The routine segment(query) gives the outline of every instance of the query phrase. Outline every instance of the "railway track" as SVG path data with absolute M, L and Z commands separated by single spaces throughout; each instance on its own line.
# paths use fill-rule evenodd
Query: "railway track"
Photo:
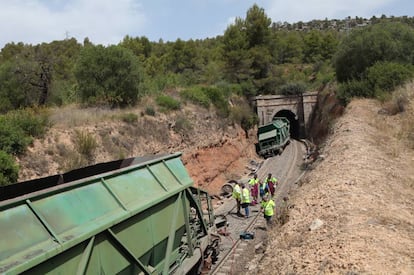
M 216 212 L 219 215 L 225 216 L 227 220 L 227 226 L 222 238 L 219 260 L 214 264 L 208 274 L 236 274 L 240 267 L 240 263 L 244 263 L 242 254 L 247 251 L 254 254 L 255 246 L 251 240 L 245 240 L 240 238 L 240 234 L 245 232 L 252 233 L 256 236 L 260 234 L 266 234 L 266 223 L 260 211 L 260 205 L 251 206 L 251 217 L 248 219 L 236 216 L 236 208 L 235 201 L 229 197 Z M 299 141 L 293 140 L 285 149 L 281 155 L 275 156 L 267 159 L 262 162 L 259 169 L 256 171 L 258 178 L 262 180 L 266 177 L 269 172 L 278 178 L 279 182 L 275 192 L 276 211 L 281 204 L 284 197 L 287 197 L 291 189 L 295 187 L 295 183 L 299 180 L 303 173 L 300 169 L 304 153 L 306 150 L 304 144 Z M 244 178 L 239 181 L 247 182 L 249 178 Z

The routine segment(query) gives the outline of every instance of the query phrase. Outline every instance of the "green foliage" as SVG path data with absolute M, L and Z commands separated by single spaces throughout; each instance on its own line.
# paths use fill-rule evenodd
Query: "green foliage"
M 365 80 L 352 80 L 347 82 L 343 83 L 340 84 L 337 94 L 338 99 L 342 102 L 343 105 L 347 105 L 353 97 L 372 97 L 374 96 L 374 92 L 370 87 L 367 81 Z
M 258 118 L 257 116 L 250 107 L 246 104 L 241 104 L 237 106 L 232 107 L 230 113 L 230 118 L 233 123 L 236 123 L 240 125 L 245 132 L 246 137 L 248 137 L 248 130 L 253 128 L 258 122 Z
M 279 32 L 274 33 L 272 37 L 272 41 L 273 45 L 271 48 L 272 56 L 274 57 L 276 65 L 277 64 L 295 63 L 299 63 L 303 60 L 304 43 L 302 38 L 299 32 L 281 31 L 277 31 Z
M 95 105 L 108 105 L 112 107 L 132 105 L 136 103 L 144 93 L 141 89 L 141 82 L 142 76 L 140 63 L 138 58 L 129 50 L 119 46 L 114 46 L 104 47 L 99 45 L 97 46 L 90 46 L 83 49 L 75 69 L 75 73 L 78 84 L 78 92 L 83 103 Z
M 73 67 L 78 55 L 80 51 L 80 46 L 74 38 L 60 41 L 55 41 L 34 46 L 20 43 L 18 45 L 8 44 L 2 49 L 0 67 L 0 98 L 2 98 L 0 105 L 0 111 L 4 112 L 14 109 L 26 107 L 40 106 L 52 104 L 61 104 L 62 93 L 66 95 L 67 91 L 61 88 L 71 88 L 74 84 Z
M 1 150 L 0 151 L 0 186 L 16 183 L 18 179 L 18 175 L 19 169 L 18 165 L 15 162 L 13 157 L 6 152 Z
M 185 89 L 180 92 L 180 96 L 185 99 L 190 101 L 201 106 L 205 108 L 209 108 L 210 104 L 210 99 L 204 88 L 205 87 L 197 86 L 193 86 L 193 87 Z
M 181 105 L 180 101 L 177 100 L 170 96 L 166 95 L 159 95 L 156 99 L 156 103 L 167 110 L 176 110 L 180 109 Z
M 120 118 L 121 118 L 122 121 L 129 124 L 133 124 L 137 122 L 138 118 L 138 115 L 137 115 L 133 113 L 124 113 L 126 114 L 122 114 Z
M 9 112 L 4 116 L 10 123 L 19 128 L 22 129 L 25 135 L 35 137 L 40 137 L 44 135 L 50 125 L 49 118 L 49 111 L 45 108 L 27 108 L 25 109 L 21 109 L 14 111 Z
M 366 74 L 366 78 L 371 89 L 375 91 L 379 91 L 390 92 L 394 90 L 398 86 L 403 84 L 407 80 L 411 78 L 413 74 L 413 68 L 405 65 L 393 62 L 377 62 L 372 66 L 367 69 Z
M 89 133 L 82 131 L 75 130 L 75 140 L 74 144 L 77 151 L 81 156 L 83 156 L 88 159 L 92 159 L 94 155 L 94 153 L 98 145 L 95 137 Z
M 0 116 L 0 150 L 6 152 L 6 153 L 15 155 L 23 153 L 28 145 L 32 143 L 33 137 L 38 137 L 43 135 L 46 131 L 49 124 L 47 110 L 38 108 L 39 109 L 23 109 L 10 112 L 5 115 Z
M 370 98 L 375 97 L 379 99 L 387 98 L 387 94 L 391 92 L 398 86 L 402 84 L 413 76 L 413 67 L 393 62 L 378 62 L 367 69 L 362 80 L 354 80 L 343 83 L 341 83 L 337 96 L 344 104 L 348 103 L 352 97 L 365 97 Z
M 354 30 L 341 43 L 335 56 L 335 68 L 338 82 L 346 82 L 353 79 L 362 79 L 365 75 L 366 69 L 372 66 L 377 62 L 397 62 L 403 64 L 412 64 L 414 57 L 414 49 L 412 46 L 414 43 L 414 29 L 404 24 L 398 23 L 384 23 L 380 24 L 376 24 L 360 30 Z
M 145 36 L 141 37 L 136 37 L 134 38 L 127 35 L 119 45 L 128 49 L 132 51 L 136 56 L 140 58 L 140 60 L 144 60 L 150 56 L 152 50 L 152 46 L 149 40 Z
M 13 121 L 4 116 L 0 116 L 0 150 L 5 152 L 9 154 L 19 154 L 25 151 L 27 146 L 32 142 L 32 138 L 30 136 L 26 135 L 23 129 L 13 123 Z
M 280 94 L 285 95 L 299 95 L 305 92 L 306 90 L 306 85 L 303 83 L 289 83 L 280 87 Z
M 33 105 L 35 105 L 35 101 L 31 95 L 31 87 L 26 80 L 23 79 L 21 74 L 17 73 L 19 65 L 17 63 L 19 59 L 18 58 L 15 62 L 9 61 L 0 64 L 0 112 L 4 113 L 11 110 Z
M 146 115 L 155 116 L 155 112 L 156 114 L 154 107 L 150 106 L 147 106 L 145 109 L 145 113 Z
M 304 62 L 309 63 L 313 63 L 319 61 L 330 60 L 335 52 L 339 41 L 336 34 L 331 31 L 329 32 L 325 32 L 314 30 L 312 30 L 304 35 L 303 40 L 304 44 L 303 49 L 304 57 L 303 55 Z
M 235 83 L 239 83 L 244 81 L 249 78 L 250 72 L 250 67 L 252 63 L 252 60 L 248 53 L 249 43 L 248 45 L 247 36 L 243 20 L 238 18 L 234 25 L 230 25 L 226 30 L 223 37 L 223 57 L 225 64 L 224 70 L 227 79 L 231 82 Z
M 209 87 L 204 87 L 204 92 L 215 107 L 219 116 L 223 117 L 227 117 L 229 114 L 230 110 L 229 109 L 230 105 L 229 107 L 228 99 L 232 93 L 232 88 L 233 90 L 234 85 L 218 85 L 214 87 L 213 86 Z

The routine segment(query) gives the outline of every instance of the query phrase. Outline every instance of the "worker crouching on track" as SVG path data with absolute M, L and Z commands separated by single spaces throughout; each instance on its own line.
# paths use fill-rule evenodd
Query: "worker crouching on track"
M 263 211 L 266 222 L 268 227 L 272 225 L 272 218 L 274 215 L 275 204 L 273 200 L 268 197 L 270 196 L 267 195 L 263 197 L 263 201 L 261 203 L 261 210 Z
M 245 217 L 247 218 L 249 217 L 249 213 L 250 197 L 250 192 L 248 188 L 246 188 L 245 184 L 241 184 L 242 189 L 241 196 L 241 206 L 245 211 Z
M 241 209 L 241 199 L 242 191 L 240 186 L 239 183 L 236 182 L 233 188 L 233 190 L 232 197 L 236 200 L 237 208 L 237 216 L 243 216 L 240 211 Z

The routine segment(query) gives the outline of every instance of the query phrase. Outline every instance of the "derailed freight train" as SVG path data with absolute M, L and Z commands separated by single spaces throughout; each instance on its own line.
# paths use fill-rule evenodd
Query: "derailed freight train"
M 219 239 L 215 233 L 214 215 L 209 195 L 205 192 L 193 187 L 193 182 L 180 159 L 181 153 L 169 155 L 127 159 L 99 164 L 75 170 L 67 173 L 2 187 L 0 193 L 0 273 L 6 274 L 195 274 L 199 272 L 206 260 L 212 262 L 217 258 Z
M 265 158 L 273 156 L 281 153 L 285 147 L 290 141 L 290 123 L 288 119 L 284 117 L 275 117 L 272 122 L 265 125 L 259 127 L 257 133 L 258 143 L 256 143 L 256 152 L 261 156 Z

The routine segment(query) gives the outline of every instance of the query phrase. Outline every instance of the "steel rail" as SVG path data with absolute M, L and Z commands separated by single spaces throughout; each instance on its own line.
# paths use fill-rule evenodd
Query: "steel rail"
M 283 178 L 284 183 L 283 186 L 288 186 L 288 185 L 297 183 L 300 179 L 305 173 L 304 171 L 299 177 L 294 180 L 290 180 L 292 176 L 297 161 L 300 154 L 300 148 L 298 148 L 300 141 L 296 141 L 292 140 L 291 144 L 285 148 L 286 153 L 293 156 L 289 159 L 289 163 L 287 167 L 287 171 Z M 233 244 L 229 250 L 212 268 L 208 274 L 213 275 L 218 273 L 227 263 L 231 258 L 242 241 L 242 239 L 237 239 Z M 272 162 L 276 162 L 271 158 L 264 160 L 264 163 L 261 167 L 256 173 L 261 176 L 258 177 L 261 178 L 269 173 L 270 169 L 269 167 L 272 166 Z M 253 219 L 248 223 L 244 230 L 245 231 L 251 231 L 256 223 L 261 214 L 260 210 L 256 215 L 252 215 Z M 282 197 L 287 190 L 280 190 L 277 195 Z M 235 209 L 236 205 L 235 205 L 227 212 L 226 216 L 228 215 Z M 287 184 L 288 179 L 291 183 Z

